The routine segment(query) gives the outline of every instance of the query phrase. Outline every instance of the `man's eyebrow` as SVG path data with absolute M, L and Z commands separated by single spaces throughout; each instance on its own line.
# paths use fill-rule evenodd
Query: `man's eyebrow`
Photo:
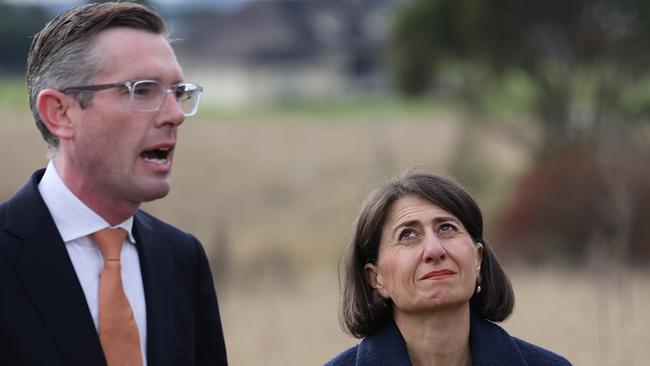
M 131 81 L 148 80 L 152 80 L 160 82 L 164 84 L 167 84 L 159 77 L 154 77 L 145 75 L 141 75 L 133 78 L 129 79 Z M 176 79 L 169 84 L 169 85 L 173 85 L 184 82 L 186 81 L 183 79 Z

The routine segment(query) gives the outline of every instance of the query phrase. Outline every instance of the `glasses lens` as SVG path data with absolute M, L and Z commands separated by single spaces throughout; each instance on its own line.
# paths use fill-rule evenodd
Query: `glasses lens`
M 136 81 L 131 88 L 131 101 L 134 108 L 141 111 L 154 111 L 158 109 L 166 93 L 163 85 L 154 81 Z
M 198 107 L 202 90 L 201 86 L 191 83 L 181 83 L 175 86 L 175 96 L 177 100 L 182 111 L 184 112 L 185 116 L 190 116 L 196 114 Z

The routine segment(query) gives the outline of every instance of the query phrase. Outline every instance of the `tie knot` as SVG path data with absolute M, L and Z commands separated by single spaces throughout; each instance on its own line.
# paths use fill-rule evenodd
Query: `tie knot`
M 105 260 L 119 260 L 121 247 L 127 234 L 126 230 L 119 228 L 106 228 L 90 235 L 92 239 L 96 244 L 101 252 Z

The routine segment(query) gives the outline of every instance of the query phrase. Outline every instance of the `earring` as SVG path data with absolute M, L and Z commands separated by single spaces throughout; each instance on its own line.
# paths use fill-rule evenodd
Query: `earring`
M 478 285 L 477 284 L 476 291 L 477 294 L 481 292 L 481 287 L 482 286 Z

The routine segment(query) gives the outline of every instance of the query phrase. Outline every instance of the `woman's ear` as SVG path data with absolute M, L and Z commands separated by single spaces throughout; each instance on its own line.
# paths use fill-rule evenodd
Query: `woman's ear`
M 389 298 L 387 290 L 383 284 L 383 278 L 376 265 L 367 262 L 364 266 L 365 276 L 366 276 L 366 280 L 371 287 L 378 291 L 381 296 L 385 298 Z
M 482 243 L 478 242 L 477 242 L 475 246 L 475 267 L 478 273 L 479 272 L 480 272 L 483 256 L 484 245 Z
M 66 140 L 72 139 L 74 135 L 74 127 L 70 112 L 72 107 L 78 107 L 78 102 L 72 97 L 56 90 L 52 89 L 44 89 L 39 94 L 37 98 L 36 107 L 41 119 L 50 132 L 59 139 Z

